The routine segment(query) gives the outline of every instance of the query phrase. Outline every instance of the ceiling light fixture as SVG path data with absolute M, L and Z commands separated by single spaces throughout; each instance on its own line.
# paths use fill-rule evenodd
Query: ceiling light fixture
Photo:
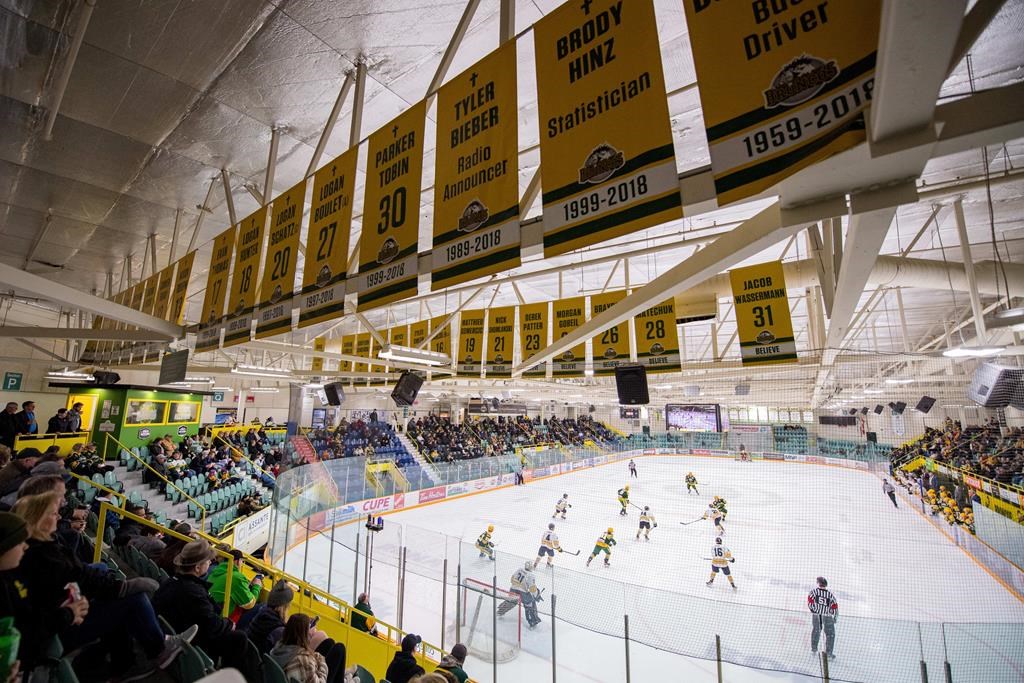
M 886 383 L 892 385 L 901 385 L 913 383 L 915 380 L 911 378 L 889 378 L 891 379 L 886 379 Z
M 85 373 L 81 373 L 70 371 L 66 369 L 61 371 L 49 371 L 46 376 L 50 378 L 75 379 L 85 379 L 92 380 L 92 375 Z
M 1005 350 L 1005 346 L 961 346 L 944 350 L 942 355 L 951 358 L 977 358 L 997 356 Z
M 1019 331 L 1024 330 L 1024 307 L 1015 307 L 1017 308 L 1004 309 L 983 318 L 987 329 L 1005 328 L 1009 328 L 1014 331 Z
M 245 389 L 245 391 L 253 394 L 260 393 L 279 393 L 279 389 L 274 387 L 252 387 Z
M 386 345 L 378 353 L 378 358 L 387 360 L 433 366 L 438 366 L 450 364 L 451 360 L 448 354 L 415 348 L 395 345 Z
M 874 395 L 880 395 L 886 393 L 884 390 L 878 389 L 865 389 L 863 394 Z

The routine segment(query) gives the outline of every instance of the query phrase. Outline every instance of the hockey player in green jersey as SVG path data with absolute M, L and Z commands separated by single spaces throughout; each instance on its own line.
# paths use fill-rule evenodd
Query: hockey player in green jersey
M 620 512 L 621 516 L 627 516 L 627 510 L 630 486 L 628 484 L 618 491 L 618 501 L 621 507 Z
M 697 480 L 695 476 L 691 472 L 686 475 L 685 480 L 688 496 L 691 490 L 699 496 L 699 491 L 697 488 Z
M 494 549 L 494 544 L 491 535 L 494 530 L 494 525 L 488 525 L 487 530 L 478 537 L 476 544 L 475 544 L 480 553 L 480 557 L 487 557 L 492 560 L 495 560 Z
M 591 555 L 586 561 L 586 565 L 589 566 L 592 560 L 598 556 L 602 551 L 605 555 L 604 560 L 604 566 L 610 566 L 611 546 L 617 545 L 613 535 L 614 529 L 609 527 L 606 532 L 597 539 L 596 543 Z

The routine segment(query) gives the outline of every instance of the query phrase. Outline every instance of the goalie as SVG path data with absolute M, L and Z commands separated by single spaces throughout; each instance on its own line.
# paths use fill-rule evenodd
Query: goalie
M 532 571 L 533 563 L 527 561 L 522 569 L 517 570 L 512 576 L 510 582 L 510 591 L 518 595 L 523 605 L 529 628 L 533 628 L 541 622 L 538 614 L 537 603 L 543 599 L 535 581 Z M 515 606 L 515 601 L 506 599 L 498 608 L 497 612 L 499 616 L 504 615 Z

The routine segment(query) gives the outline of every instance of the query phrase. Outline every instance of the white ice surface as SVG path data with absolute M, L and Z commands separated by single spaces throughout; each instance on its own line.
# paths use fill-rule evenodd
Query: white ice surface
M 730 681 L 820 681 L 819 664 L 810 652 L 806 595 L 818 575 L 827 577 L 840 606 L 833 680 L 919 681 L 922 657 L 933 680 L 942 677 L 944 622 L 1004 622 L 944 628 L 954 681 L 1024 681 L 1024 643 L 1021 639 L 1024 605 L 904 501 L 894 510 L 875 475 L 855 470 L 782 462 L 743 463 L 716 457 L 638 457 L 639 478 L 629 479 L 625 461 L 391 514 L 375 543 L 371 591 L 373 608 L 380 619 L 396 624 L 399 546 L 408 548 L 403 626 L 435 644 L 441 644 L 442 567 L 447 556 L 449 573 L 445 646 L 453 644 L 455 581 L 461 548 L 461 576 L 490 581 L 493 573 L 505 588 L 512 572 L 535 553 L 558 498 L 566 492 L 573 506 L 566 521 L 554 520 L 563 548 L 582 554 L 556 556 L 556 571 L 538 570 L 538 585 L 557 595 L 556 643 L 557 681 L 626 681 L 623 613 L 630 615 L 630 670 L 633 681 L 715 681 L 714 636 L 720 634 L 724 659 L 747 666 L 725 665 L 724 678 Z M 334 541 L 319 535 L 289 554 L 287 569 L 326 587 L 329 566 L 332 592 L 351 598 L 354 570 L 361 588 L 365 567 L 351 553 L 356 525 L 338 528 Z M 499 665 L 498 681 L 552 680 L 550 600 L 541 604 L 543 623 L 532 631 L 524 628 L 522 653 L 513 662 Z M 729 512 L 723 541 L 737 559 L 731 568 L 739 590 L 731 591 L 722 575 L 706 588 L 714 533 L 710 522 L 680 525 L 699 518 L 714 494 L 726 498 Z M 629 482 L 634 503 L 649 506 L 659 522 L 650 542 L 635 539 L 638 509 L 620 517 L 615 491 Z M 583 565 L 598 535 L 611 525 L 617 532 L 611 567 Z M 470 544 L 491 523 L 500 556 L 496 563 L 479 559 Z M 491 664 L 471 660 L 467 668 L 476 680 L 492 681 Z M 691 470 L 701 482 L 699 496 L 686 494 L 683 478 Z M 510 627 L 501 624 L 498 634 L 506 638 Z

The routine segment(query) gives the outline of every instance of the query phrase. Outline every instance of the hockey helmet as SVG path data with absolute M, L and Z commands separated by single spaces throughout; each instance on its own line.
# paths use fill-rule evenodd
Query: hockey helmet
M 549 523 L 548 525 L 548 529 L 550 530 L 554 530 L 555 528 L 555 527 L 554 523 Z
M 607 530 L 608 535 L 609 534 L 612 534 L 614 531 L 615 530 L 611 527 L 610 526 Z
M 719 546 L 722 542 L 722 540 L 720 537 L 716 537 L 715 541 Z
M 644 506 L 643 510 L 646 512 L 649 511 L 649 506 Z
M 526 561 L 524 567 L 524 569 L 528 570 L 532 570 L 533 568 L 533 562 L 531 561 Z
M 488 533 L 489 532 L 493 532 L 494 530 L 494 526 L 493 524 L 489 524 L 487 528 Z
M 563 498 L 568 498 L 568 493 L 563 493 Z

